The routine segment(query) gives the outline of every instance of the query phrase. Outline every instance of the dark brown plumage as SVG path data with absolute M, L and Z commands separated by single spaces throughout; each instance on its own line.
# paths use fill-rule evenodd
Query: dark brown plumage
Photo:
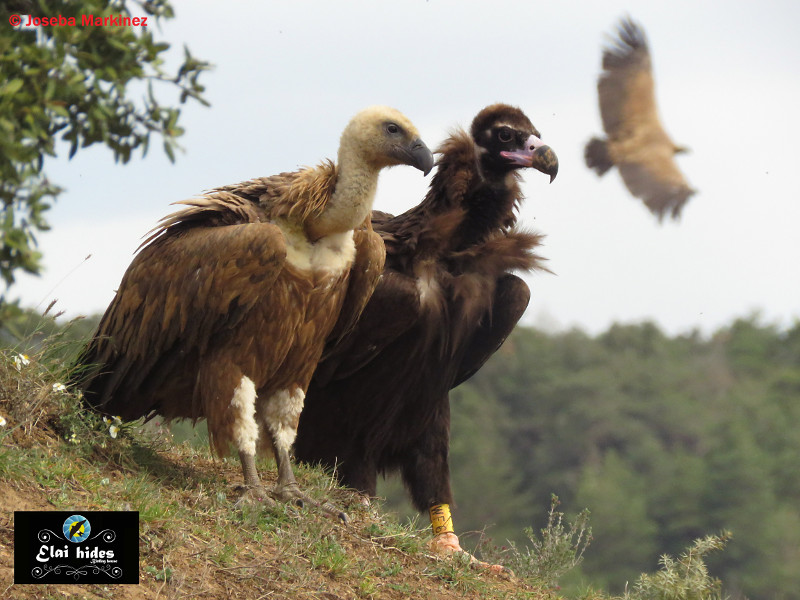
M 471 376 L 497 350 L 525 310 L 530 296 L 527 285 L 510 271 L 542 269 L 541 259 L 535 252 L 542 236 L 517 229 L 515 210 L 523 198 L 519 185 L 519 168 L 532 166 L 554 177 L 559 164 L 552 150 L 541 142 L 538 132 L 521 110 L 500 103 L 486 108 L 475 117 L 470 134 L 458 130 L 442 144 L 430 188 L 422 203 L 397 217 L 373 212 L 372 225 L 385 241 L 387 257 L 383 275 L 355 330 L 327 349 L 308 390 L 306 410 L 302 415 L 295 450 L 298 459 L 334 467 L 343 484 L 375 496 L 378 472 L 400 471 L 417 510 L 453 503 L 448 464 L 449 438 L 449 390 Z M 451 549 L 460 550 L 456 536 L 449 530 Z
M 649 49 L 642 28 L 627 18 L 619 26 L 618 37 L 603 52 L 603 71 L 598 81 L 599 105 L 606 139 L 594 138 L 587 143 L 585 150 L 586 165 L 601 176 L 613 166 L 617 167 L 626 186 L 632 195 L 641 199 L 660 221 L 668 214 L 677 219 L 683 207 L 695 190 L 691 189 L 677 166 L 674 155 L 686 149 L 675 145 L 663 128 L 658 115 Z
M 409 164 L 428 172 L 434 161 L 411 122 L 396 110 L 373 106 L 356 115 L 342 134 L 337 165 L 328 160 L 319 166 L 222 187 L 183 203 L 185 208 L 165 219 L 136 255 L 81 360 L 88 369 L 79 383 L 89 406 L 127 420 L 159 414 L 167 418 L 207 419 L 212 448 L 226 454 L 232 444 L 239 451 L 249 500 L 269 501 L 256 472 L 254 458 L 257 449 L 275 453 L 279 480 L 271 495 L 284 500 L 308 500 L 297 488 L 288 453 L 294 439 L 305 392 L 328 336 L 335 330 L 343 335 L 356 321 L 380 276 L 385 254 L 381 239 L 367 226 L 380 169 L 393 164 Z

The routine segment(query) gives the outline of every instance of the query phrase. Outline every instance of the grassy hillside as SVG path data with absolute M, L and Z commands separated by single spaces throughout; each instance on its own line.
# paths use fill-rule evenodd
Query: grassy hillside
M 504 563 L 515 569 L 516 577 L 507 579 L 472 569 L 463 560 L 438 558 L 428 553 L 429 526 L 401 525 L 378 507 L 365 508 L 354 493 L 334 486 L 327 474 L 317 469 L 297 468 L 298 481 L 315 498 L 328 498 L 346 510 L 352 519 L 347 526 L 306 509 L 285 506 L 267 510 L 234 507 L 241 475 L 238 461 L 217 460 L 187 443 L 175 444 L 169 431 L 156 425 L 123 425 L 107 422 L 82 410 L 78 400 L 63 389 L 63 352 L 53 345 L 42 345 L 37 356 L 29 358 L 12 349 L 0 352 L 0 598 L 114 598 L 134 600 L 164 598 L 316 598 L 330 600 L 349 598 L 421 599 L 462 598 L 552 600 L 558 599 L 557 576 L 578 562 L 586 541 L 584 526 L 562 523 L 561 514 L 551 511 L 551 522 L 540 538 L 530 532 L 531 548 L 508 547 L 501 552 Z M 139 510 L 140 585 L 13 585 L 13 512 L 17 510 Z M 718 597 L 719 583 L 709 577 L 702 560 L 705 553 L 722 545 L 719 539 L 709 537 L 680 560 L 665 563 L 663 571 L 643 578 L 623 596 L 628 600 L 650 598 L 709 599 Z M 579 597 L 589 600 L 609 598 L 600 591 L 586 590 Z M 266 463 L 261 469 L 268 482 L 274 470 Z
M 375 508 L 364 508 L 352 492 L 335 487 L 326 473 L 313 469 L 298 469 L 298 481 L 313 497 L 327 497 L 346 510 L 352 519 L 347 526 L 306 509 L 283 506 L 273 510 L 235 509 L 241 475 L 238 461 L 217 460 L 188 444 L 174 445 L 168 432 L 157 427 L 125 426 L 112 437 L 110 424 L 81 411 L 76 398 L 61 390 L 55 377 L 39 361 L 11 352 L 0 355 L 0 412 L 6 423 L 0 430 L 0 588 L 2 598 L 116 598 L 127 599 L 174 598 L 439 598 L 555 598 L 549 591 L 520 579 L 510 581 L 472 570 L 460 561 L 438 559 L 427 552 L 427 523 L 423 532 L 401 525 Z M 55 585 L 13 586 L 13 510 L 73 510 L 138 510 L 140 515 L 140 585 Z M 267 463 L 261 468 L 268 481 L 274 472 Z

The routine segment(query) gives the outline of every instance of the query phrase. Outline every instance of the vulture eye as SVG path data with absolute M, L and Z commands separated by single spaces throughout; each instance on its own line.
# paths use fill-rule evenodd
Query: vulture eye
M 394 135 L 400 132 L 400 127 L 394 123 L 390 123 L 386 125 L 386 129 L 387 133 Z
M 513 141 L 513 133 L 508 127 L 504 127 L 498 131 L 497 137 L 499 141 L 505 143 Z

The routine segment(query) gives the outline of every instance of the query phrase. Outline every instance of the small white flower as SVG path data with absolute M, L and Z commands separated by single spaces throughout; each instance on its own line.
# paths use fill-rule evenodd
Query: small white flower
M 20 371 L 24 367 L 30 365 L 30 360 L 28 356 L 24 354 L 17 354 L 14 358 L 14 363 L 17 370 Z
M 76 444 L 80 443 L 80 441 L 77 437 L 75 433 L 73 432 L 70 436 L 67 441 L 70 443 Z
M 67 387 L 62 383 L 54 383 L 52 386 L 53 391 L 56 392 L 62 392 L 62 393 L 67 391 Z
M 115 416 L 111 418 L 104 416 L 102 416 L 104 424 L 109 425 L 109 433 L 112 438 L 116 438 L 119 432 L 122 422 L 120 416 Z
M 2 415 L 0 415 L 0 427 L 4 427 L 7 425 L 7 421 L 6 418 Z
M 110 479 L 108 478 L 103 478 L 100 482 L 101 485 L 107 485 L 110 483 Z

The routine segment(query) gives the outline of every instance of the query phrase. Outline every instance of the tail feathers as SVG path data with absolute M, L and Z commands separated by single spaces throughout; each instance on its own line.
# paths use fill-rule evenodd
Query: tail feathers
M 587 167 L 594 170 L 598 176 L 604 175 L 614 164 L 608 151 L 608 147 L 605 140 L 598 138 L 592 138 L 585 146 L 584 156 Z

